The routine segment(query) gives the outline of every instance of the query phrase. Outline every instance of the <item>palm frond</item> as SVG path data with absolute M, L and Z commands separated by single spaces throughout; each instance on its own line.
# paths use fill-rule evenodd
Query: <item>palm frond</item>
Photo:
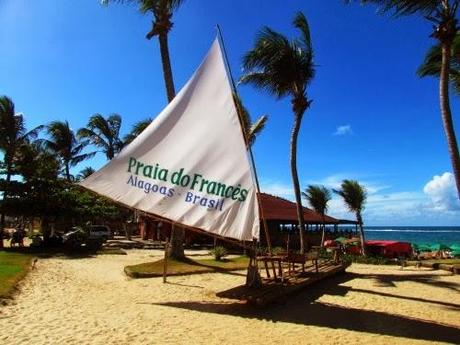
M 42 141 L 42 145 L 49 151 L 59 156 L 64 166 L 69 165 L 74 166 L 84 160 L 92 158 L 96 153 L 96 152 L 81 154 L 82 150 L 88 145 L 88 140 L 78 140 L 75 135 L 68 122 L 66 121 L 53 121 L 46 127 L 49 138 Z
M 287 38 L 283 35 L 274 31 L 270 27 L 265 27 L 257 33 L 254 48 L 243 57 L 243 62 L 244 68 L 249 70 L 256 69 L 265 69 L 279 59 L 279 55 L 280 51 L 284 51 L 290 49 L 290 44 Z
M 245 75 L 241 77 L 239 82 L 243 84 L 251 84 L 258 88 L 279 99 L 287 95 L 289 90 L 280 87 L 270 75 L 263 72 L 250 72 L 245 74 Z
M 365 188 L 358 183 L 357 181 L 353 180 L 346 180 L 348 179 L 342 181 L 341 188 L 340 190 L 333 190 L 333 192 L 337 194 L 343 198 L 345 203 L 350 211 L 355 212 L 361 212 L 364 208 L 367 197 L 367 193 Z
M 81 170 L 77 176 L 77 180 L 82 180 L 88 177 L 94 173 L 95 171 L 96 170 L 89 166 Z
M 260 134 L 265 127 L 266 124 L 268 120 L 268 116 L 266 115 L 262 115 L 251 125 L 249 130 L 248 137 L 248 138 L 250 145 L 253 145 L 258 134 Z
M 246 53 L 243 59 L 243 65 L 245 72 L 239 81 L 242 83 L 250 83 L 259 88 L 278 98 L 284 97 L 289 94 L 294 98 L 299 97 L 306 97 L 305 93 L 308 85 L 314 77 L 315 71 L 313 60 L 313 51 L 311 43 L 310 31 L 305 16 L 299 12 L 294 19 L 294 26 L 300 30 L 300 39 L 295 39 L 291 42 L 283 35 L 267 27 L 264 28 L 257 34 L 253 49 Z
M 86 128 L 82 128 L 78 130 L 77 135 L 79 139 L 87 139 L 92 144 L 97 147 L 100 147 L 108 159 L 112 159 L 121 149 L 123 147 L 123 143 L 119 137 L 119 133 L 121 128 L 122 119 L 119 114 L 112 114 L 106 118 L 102 115 L 97 113 L 91 116 L 89 120 Z
M 251 125 L 250 117 L 248 112 L 246 108 L 244 106 L 238 94 L 234 93 L 233 94 L 233 99 L 238 112 L 240 116 L 244 132 L 246 133 L 246 138 L 248 138 L 248 132 Z
M 38 136 L 41 130 L 42 131 L 46 126 L 44 125 L 40 125 L 30 130 L 23 135 L 23 138 L 28 141 L 35 140 Z
M 305 16 L 302 12 L 298 12 L 295 17 L 293 23 L 294 27 L 295 27 L 300 30 L 301 34 L 301 38 L 300 41 L 302 44 L 304 49 L 303 50 L 312 54 L 313 50 L 311 40 L 311 35 L 309 25 L 307 20 Z
M 427 53 L 423 62 L 421 66 L 417 69 L 417 74 L 419 77 L 434 76 L 439 76 L 441 70 L 442 54 L 440 43 L 436 45 L 431 47 Z
M 442 45 L 438 44 L 431 47 L 428 51 L 421 66 L 417 69 L 417 75 L 420 77 L 424 77 L 428 76 L 439 77 L 441 69 L 442 59 L 442 51 L 441 46 Z M 460 34 L 457 33 L 451 47 L 451 55 L 449 77 L 451 86 L 456 93 L 460 95 Z
M 389 13 L 395 16 L 400 16 L 409 15 L 413 14 L 418 13 L 424 16 L 429 16 L 441 5 L 441 1 L 437 0 L 355 0 L 346 0 L 347 3 L 360 1 L 363 4 L 375 4 L 378 8 L 379 12 L 384 13 Z
M 152 121 L 152 119 L 150 118 L 146 118 L 148 119 L 142 120 L 134 124 L 130 132 L 123 139 L 123 141 L 126 145 L 130 143 L 141 134 L 144 129 L 148 127 Z
M 86 153 L 74 156 L 73 156 L 69 162 L 70 164 L 70 166 L 75 166 L 85 160 L 93 158 L 97 152 L 92 152 L 90 153 Z
M 318 185 L 309 185 L 306 190 L 302 192 L 302 196 L 306 199 L 311 207 L 318 213 L 324 216 L 328 209 L 328 203 L 331 199 L 331 193 L 326 187 Z

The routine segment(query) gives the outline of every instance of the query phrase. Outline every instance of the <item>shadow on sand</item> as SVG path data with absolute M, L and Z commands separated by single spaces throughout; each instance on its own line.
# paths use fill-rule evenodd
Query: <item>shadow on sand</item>
M 346 273 L 319 283 L 291 297 L 282 305 L 276 305 L 263 309 L 240 303 L 178 302 L 156 303 L 151 304 L 209 313 L 222 314 L 255 319 L 331 328 L 413 339 L 444 342 L 458 344 L 460 340 L 460 328 L 449 325 L 401 315 L 393 315 L 388 313 L 354 308 L 347 308 L 337 305 L 315 301 L 323 295 L 333 295 L 344 296 L 350 291 L 373 294 L 385 297 L 413 300 L 435 304 L 450 309 L 460 310 L 460 305 L 456 304 L 419 298 L 407 297 L 338 285 L 353 279 L 374 279 L 390 286 L 397 281 L 409 280 L 440 287 L 458 290 L 460 284 L 441 282 L 430 275 L 377 275 L 367 276 L 356 274 Z

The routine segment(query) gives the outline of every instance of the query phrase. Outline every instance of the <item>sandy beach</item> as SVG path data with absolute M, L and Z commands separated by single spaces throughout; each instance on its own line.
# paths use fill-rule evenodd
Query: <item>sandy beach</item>
M 281 303 L 265 309 L 259 309 L 217 297 L 216 293 L 244 283 L 244 272 L 217 273 L 169 278 L 169 283 L 163 284 L 161 278 L 133 280 L 123 274 L 123 266 L 157 259 L 164 255 L 159 250 L 129 250 L 126 256 L 108 255 L 79 259 L 58 258 L 40 259 L 22 284 L 20 291 L 11 304 L 0 307 L 0 344 L 236 344 L 407 344 L 460 343 L 460 277 L 443 271 L 385 266 L 352 265 L 345 274 L 320 283 Z M 193 256 L 205 254 L 193 252 Z

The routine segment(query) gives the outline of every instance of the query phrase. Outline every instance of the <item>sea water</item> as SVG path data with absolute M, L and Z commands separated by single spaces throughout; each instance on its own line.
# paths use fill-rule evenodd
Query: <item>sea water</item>
M 447 245 L 456 244 L 460 244 L 460 227 L 454 226 L 442 226 L 438 227 L 418 226 L 368 226 L 364 228 L 366 240 L 390 240 L 417 243 L 439 243 Z

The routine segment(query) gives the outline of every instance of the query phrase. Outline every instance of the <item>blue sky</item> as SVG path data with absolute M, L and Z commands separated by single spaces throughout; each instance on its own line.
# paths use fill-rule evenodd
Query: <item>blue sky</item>
M 198 66 L 216 35 L 215 24 L 221 24 L 234 77 L 238 79 L 241 73 L 241 57 L 253 44 L 256 33 L 264 24 L 291 37 L 297 34 L 290 25 L 294 14 L 300 10 L 304 12 L 310 23 L 317 67 L 317 74 L 308 92 L 314 101 L 304 118 L 299 140 L 298 166 L 302 188 L 311 183 L 321 183 L 335 188 L 343 178 L 357 179 L 368 188 L 369 199 L 364 216 L 368 225 L 460 225 L 460 205 L 455 193 L 450 163 L 439 112 L 437 79 L 418 79 L 415 72 L 432 41 L 429 37 L 431 26 L 418 17 L 395 19 L 379 16 L 373 6 L 346 5 L 340 0 L 287 0 L 283 1 L 243 0 L 224 1 L 186 0 L 173 19 L 175 24 L 170 35 L 170 51 L 176 88 L 180 89 Z M 157 41 L 144 38 L 150 27 L 151 18 L 141 15 L 134 5 L 101 6 L 98 0 L 34 0 L 0 0 L 0 94 L 11 96 L 18 112 L 24 113 L 29 127 L 55 120 L 68 120 L 74 130 L 84 126 L 93 113 L 109 114 L 115 112 L 123 116 L 123 134 L 129 131 L 133 123 L 150 116 L 155 116 L 167 105 Z M 239 86 L 239 93 L 253 116 L 269 114 L 268 126 L 256 142 L 254 149 L 262 190 L 292 199 L 289 163 L 289 140 L 293 118 L 288 99 L 277 101 L 249 86 Z M 350 217 L 340 200 L 336 199 L 331 202 L 330 214 L 340 217 Z M 105 161 L 101 155 L 77 168 L 76 172 L 88 164 L 99 168 Z M 452 96 L 454 118 L 459 108 L 458 97 Z

